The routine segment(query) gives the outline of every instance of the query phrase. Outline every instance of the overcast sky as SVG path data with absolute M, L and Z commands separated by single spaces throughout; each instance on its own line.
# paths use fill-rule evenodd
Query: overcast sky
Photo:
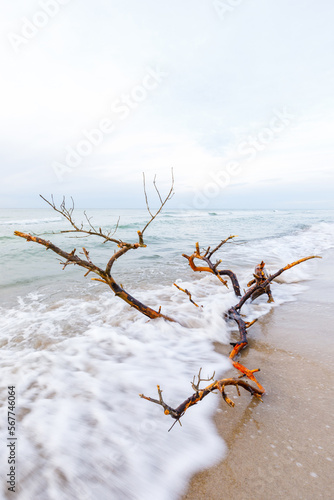
M 162 2 L 158 0 L 18 0 L 2 3 L 1 25 L 1 172 L 0 207 L 43 207 L 37 194 L 72 195 L 81 207 L 145 207 L 142 186 L 142 171 L 146 172 L 148 182 L 157 172 L 162 191 L 167 190 L 170 177 L 170 168 L 174 168 L 176 193 L 169 208 L 333 208 L 334 54 L 334 3 L 329 0 L 172 0 Z

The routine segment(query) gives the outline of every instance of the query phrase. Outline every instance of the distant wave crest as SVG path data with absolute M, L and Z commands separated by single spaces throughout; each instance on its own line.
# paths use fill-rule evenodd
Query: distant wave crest
M 0 221 L 0 225 L 12 225 L 16 224 L 23 225 L 33 224 L 48 223 L 57 222 L 61 220 L 61 217 L 51 217 L 53 218 L 48 217 L 50 218 L 32 219 L 22 219 L 18 220 Z

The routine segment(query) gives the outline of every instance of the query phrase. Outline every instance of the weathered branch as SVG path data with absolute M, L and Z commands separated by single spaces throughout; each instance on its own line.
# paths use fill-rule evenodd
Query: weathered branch
M 254 292 L 255 292 L 261 289 L 265 292 L 266 287 L 277 277 L 285 271 L 301 263 L 311 259 L 318 258 L 322 258 L 319 256 L 309 256 L 296 261 L 292 263 L 287 265 L 272 275 L 265 277 L 264 282 L 261 275 L 259 280 L 255 279 L 256 283 L 247 291 L 236 306 L 234 306 L 236 310 L 240 310 L 243 305 L 249 298 L 253 296 Z M 255 269 L 258 270 L 262 263 Z M 262 273 L 264 266 L 263 262 Z
M 29 242 L 32 241 L 40 244 L 51 250 L 65 259 L 65 261 L 63 269 L 70 263 L 74 264 L 87 269 L 89 272 L 93 272 L 101 277 L 95 280 L 100 281 L 108 285 L 117 296 L 136 309 L 145 315 L 152 319 L 161 318 L 174 322 L 175 320 L 163 314 L 159 311 L 156 311 L 142 303 L 133 297 L 120 286 L 115 281 L 112 276 L 102 269 L 92 263 L 90 259 L 86 261 L 82 259 L 77 255 L 75 253 L 75 248 L 71 253 L 65 252 L 50 242 L 39 237 L 17 231 L 15 231 L 14 234 L 25 239 Z
M 139 394 L 140 397 L 163 407 L 165 415 L 169 415 L 174 419 L 179 421 L 188 409 L 196 404 L 213 391 L 218 390 L 227 404 L 234 407 L 234 402 L 227 397 L 224 391 L 225 387 L 229 385 L 232 385 L 236 387 L 239 395 L 240 395 L 238 388 L 241 387 L 257 397 L 261 399 L 262 392 L 257 388 L 252 386 L 244 380 L 231 378 L 228 378 L 215 381 L 203 389 L 199 389 L 176 408 L 173 408 L 165 403 L 162 398 L 160 386 L 157 386 L 159 396 L 159 400 L 146 396 L 143 394 Z M 198 376 L 201 382 L 208 379 L 200 379 L 200 372 Z
M 163 406 L 166 415 L 171 415 L 177 422 L 183 416 L 187 409 L 196 404 L 216 389 L 220 391 L 225 402 L 230 406 L 234 406 L 234 402 L 228 398 L 224 390 L 227 385 L 234 385 L 240 396 L 239 386 L 260 398 L 266 391 L 253 374 L 261 370 L 258 368 L 250 370 L 234 359 L 248 345 L 247 334 L 247 329 L 258 320 L 256 319 L 250 322 L 245 322 L 241 316 L 240 309 L 249 298 L 253 300 L 266 292 L 269 298 L 268 302 L 272 302 L 273 299 L 270 288 L 270 283 L 277 277 L 285 271 L 305 261 L 315 258 L 322 258 L 318 256 L 309 256 L 287 265 L 272 275 L 268 275 L 263 260 L 255 269 L 254 278 L 248 285 L 250 288 L 243 296 L 237 304 L 229 309 L 226 315 L 227 318 L 235 321 L 238 327 L 239 333 L 239 341 L 231 344 L 233 347 L 229 355 L 234 368 L 241 372 L 241 376 L 238 378 L 231 378 L 219 380 L 212 383 L 203 389 L 199 388 L 200 382 L 213 379 L 201 379 L 201 369 L 199 372 L 197 385 L 195 382 L 195 377 L 192 383 L 192 387 L 196 392 L 175 409 L 163 402 L 160 389 L 158 385 L 159 401 L 141 394 L 140 397 Z M 226 270 L 216 271 L 220 261 L 213 265 L 210 258 L 224 243 L 235 236 L 229 236 L 210 252 L 210 245 L 203 254 L 201 253 L 198 242 L 195 246 L 195 252 L 190 256 L 183 254 L 184 257 L 188 259 L 189 264 L 194 271 L 200 272 L 204 271 L 214 273 L 226 286 L 226 282 L 219 277 L 222 275 L 230 276 L 236 296 L 241 296 L 239 283 L 236 276 L 232 271 Z M 200 267 L 195 265 L 194 259 L 202 260 L 207 263 L 207 267 Z M 256 387 L 241 379 L 244 376 L 256 384 Z M 191 296 L 187 290 L 183 290 L 175 284 L 179 288 L 186 293 Z
M 186 289 L 184 289 L 180 287 L 175 283 L 174 282 L 174 286 L 187 295 L 188 295 L 189 299 L 189 301 L 195 305 L 197 307 L 199 307 L 199 305 L 192 300 L 192 296 L 190 292 Z
M 169 191 L 164 200 L 162 198 L 156 184 L 156 176 L 154 177 L 154 181 L 153 183 L 156 190 L 158 194 L 160 202 L 160 206 L 158 210 L 153 215 L 152 213 L 149 206 L 148 200 L 145 183 L 145 175 L 143 172 L 143 181 L 145 198 L 147 209 L 151 217 L 151 218 L 140 232 L 138 232 L 140 238 L 143 234 L 147 228 L 151 223 L 158 215 L 161 211 L 167 202 L 171 199 L 174 194 L 174 178 L 173 169 L 171 169 L 171 186 Z
M 140 247 L 141 246 L 147 246 L 145 245 L 141 245 L 138 243 L 134 244 L 123 244 L 123 246 L 119 249 L 121 250 L 115 251 L 115 252 L 108 262 L 105 271 L 108 276 L 110 276 L 110 274 L 112 266 L 116 260 L 127 252 L 131 249 L 136 249 Z
M 213 254 L 217 251 L 228 241 L 238 236 L 236 235 L 230 235 L 230 236 L 226 238 L 227 239 L 221 241 L 212 251 L 208 252 L 207 257 L 210 259 Z M 208 249 L 210 248 L 209 246 Z
M 229 270 L 219 270 L 218 273 L 220 276 L 224 276 L 225 275 L 229 277 L 232 283 L 233 288 L 236 296 L 239 297 L 241 297 L 240 285 L 239 284 L 237 277 L 234 272 L 233 272 Z
M 221 271 L 217 269 L 219 265 L 222 261 L 218 260 L 214 265 L 210 260 L 212 256 L 216 251 L 220 249 L 222 245 L 226 243 L 227 241 L 236 237 L 235 235 L 232 235 L 227 238 L 223 240 L 211 251 L 209 246 L 204 253 L 201 253 L 198 242 L 196 243 L 195 248 L 195 252 L 190 256 L 183 254 L 181 255 L 188 259 L 189 264 L 193 271 L 198 272 L 208 272 L 216 275 L 219 280 L 228 288 L 227 281 L 222 278 L 221 275 L 226 275 L 230 277 L 236 295 L 240 297 L 240 288 L 237 277 L 232 271 L 226 270 L 221 270 Z M 204 261 L 208 266 L 197 266 L 194 262 L 195 258 Z
M 111 269 L 116 260 L 132 249 L 137 249 L 141 247 L 146 247 L 143 240 L 143 233 L 148 226 L 157 216 L 161 211 L 163 207 L 172 196 L 174 183 L 173 170 L 172 172 L 172 182 L 170 190 L 164 201 L 162 199 L 156 183 L 156 176 L 154 179 L 154 186 L 158 194 L 161 204 L 154 216 L 150 211 L 147 202 L 147 206 L 152 218 L 146 225 L 142 231 L 137 231 L 139 240 L 139 243 L 127 243 L 112 237 L 117 230 L 119 222 L 118 220 L 114 232 L 103 232 L 101 228 L 94 227 L 86 212 L 84 213 L 89 229 L 84 229 L 82 222 L 80 227 L 75 222 L 73 218 L 74 206 L 74 202 L 72 198 L 72 207 L 68 208 L 65 202 L 65 196 L 58 209 L 51 194 L 51 202 L 41 195 L 39 196 L 54 210 L 65 218 L 71 225 L 73 229 L 60 232 L 69 233 L 81 233 L 91 236 L 98 236 L 103 238 L 105 242 L 111 242 L 116 243 L 119 249 L 109 258 L 105 270 L 95 265 L 90 258 L 87 250 L 83 247 L 83 253 L 87 260 L 81 259 L 76 253 L 76 248 L 69 253 L 59 248 L 51 242 L 30 234 L 15 231 L 15 235 L 37 243 L 51 250 L 66 260 L 62 262 L 64 270 L 70 263 L 87 269 L 86 277 L 91 271 L 100 277 L 92 279 L 102 282 L 108 285 L 115 294 L 118 297 L 145 315 L 152 319 L 157 318 L 163 318 L 169 321 L 175 321 L 175 320 L 161 313 L 161 307 L 156 311 L 137 300 L 122 288 L 122 286 L 118 285 L 111 275 Z M 147 201 L 146 191 L 144 182 L 145 197 Z
M 90 222 L 91 218 L 88 218 L 86 212 L 83 212 L 91 230 L 85 230 L 81 222 L 80 228 L 75 222 L 72 215 L 74 210 L 74 202 L 72 197 L 72 206 L 69 210 L 66 206 L 65 196 L 59 208 L 58 209 L 51 194 L 51 202 L 41 195 L 39 196 L 54 210 L 64 217 L 72 226 L 74 228 L 71 230 L 64 230 L 59 233 L 82 233 L 86 234 L 90 236 L 98 236 L 103 238 L 104 242 L 109 241 L 117 244 L 121 244 L 121 240 L 115 239 L 109 236 L 115 234 L 118 227 L 119 221 L 117 222 L 115 231 L 112 234 L 111 231 L 107 233 L 102 232 L 101 228 L 97 229 Z
M 265 393 L 264 389 L 254 376 L 255 371 L 256 373 L 260 369 L 250 370 L 248 369 L 238 362 L 234 360 L 238 353 L 248 345 L 247 334 L 247 328 L 255 322 L 247 323 L 242 319 L 240 312 L 242 305 L 250 298 L 253 300 L 264 293 L 267 293 L 269 298 L 267 302 L 273 302 L 273 298 L 271 292 L 269 284 L 274 279 L 285 271 L 305 261 L 315 258 L 322 258 L 317 256 L 310 256 L 289 264 L 272 275 L 269 276 L 265 268 L 265 263 L 262 261 L 255 269 L 254 277 L 255 285 L 250 288 L 244 295 L 236 306 L 230 308 L 227 315 L 231 319 L 237 323 L 239 331 L 240 339 L 234 346 L 229 356 L 232 361 L 234 367 L 251 380 L 256 383 L 262 393 Z
M 242 307 L 248 299 L 254 300 L 265 293 L 269 296 L 268 303 L 273 301 L 270 284 L 274 279 L 287 270 L 301 263 L 320 256 L 311 256 L 300 259 L 285 266 L 272 275 L 267 274 L 263 260 L 255 269 L 254 277 L 248 284 L 249 289 L 241 296 L 239 281 L 233 271 L 224 269 L 218 269 L 222 261 L 218 259 L 214 264 L 211 260 L 212 256 L 228 241 L 236 237 L 232 235 L 219 243 L 212 251 L 210 246 L 201 252 L 198 241 L 195 246 L 195 252 L 189 256 L 182 254 L 188 261 L 191 268 L 196 272 L 209 272 L 217 276 L 221 283 L 227 286 L 227 282 L 221 277 L 226 275 L 230 278 L 236 296 L 240 298 L 239 302 L 228 310 L 226 317 L 234 321 L 237 325 L 239 333 L 239 341 L 231 344 L 232 349 L 229 355 L 234 368 L 242 374 L 239 378 L 227 378 L 214 381 L 204 388 L 200 388 L 201 382 L 213 380 L 214 376 L 206 379 L 201 378 L 201 370 L 199 371 L 197 384 L 193 379 L 192 387 L 195 392 L 175 409 L 164 402 L 161 389 L 157 385 L 159 400 L 139 394 L 142 398 L 162 406 L 165 414 L 170 416 L 178 422 L 188 409 L 196 404 L 213 391 L 218 390 L 228 405 L 234 406 L 234 402 L 225 394 L 225 386 L 234 385 L 240 396 L 239 387 L 242 387 L 253 395 L 259 398 L 266 392 L 254 375 L 261 370 L 258 368 L 250 370 L 241 364 L 236 358 L 244 348 L 248 345 L 247 330 L 256 320 L 249 322 L 245 321 L 240 312 Z M 115 295 L 151 319 L 163 318 L 174 323 L 174 319 L 161 313 L 161 307 L 156 311 L 137 300 L 124 290 L 122 285 L 117 284 L 111 274 L 111 270 L 117 259 L 124 255 L 130 250 L 146 247 L 143 238 L 143 233 L 149 225 L 157 216 L 173 194 L 174 179 L 172 170 L 172 181 L 170 190 L 163 200 L 157 185 L 155 176 L 153 184 L 160 202 L 160 208 L 154 213 L 150 210 L 146 189 L 144 175 L 144 191 L 147 209 L 151 218 L 141 231 L 137 231 L 139 240 L 137 243 L 128 243 L 118 239 L 112 238 L 118 228 L 119 218 L 114 232 L 104 233 L 101 228 L 94 227 L 86 213 L 84 212 L 89 229 L 84 229 L 83 225 L 77 226 L 73 218 L 74 203 L 72 198 L 72 207 L 66 208 L 65 197 L 58 209 L 53 199 L 49 201 L 42 197 L 52 208 L 63 216 L 71 225 L 73 229 L 64 232 L 82 233 L 86 235 L 103 237 L 104 243 L 109 241 L 117 244 L 118 248 L 109 259 L 105 269 L 95 265 L 85 247 L 81 248 L 85 259 L 81 258 L 74 249 L 70 252 L 66 252 L 49 241 L 33 235 L 16 231 L 14 235 L 39 244 L 52 251 L 64 259 L 62 263 L 64 270 L 69 264 L 77 265 L 87 270 L 85 276 L 92 272 L 99 277 L 93 279 L 109 286 Z M 195 306 L 200 307 L 193 300 L 190 292 L 174 283 L 177 288 L 186 294 Z M 198 266 L 194 263 L 195 259 L 203 261 L 206 265 Z M 245 375 L 255 386 L 242 379 Z
M 195 385 L 195 375 L 193 378 L 193 382 L 192 380 L 191 385 L 193 389 L 196 393 L 200 390 L 200 386 L 201 382 L 205 381 L 209 381 L 214 380 L 215 375 L 215 371 L 211 377 L 208 376 L 207 378 L 202 378 L 201 373 L 202 369 L 201 367 L 197 376 L 197 382 Z
M 51 250 L 65 259 L 66 259 L 65 264 L 72 263 L 90 270 L 99 275 L 103 278 L 106 277 L 104 271 L 97 266 L 92 263 L 90 259 L 86 261 L 82 259 L 75 254 L 76 249 L 69 253 L 62 250 L 47 240 L 45 240 L 37 236 L 33 236 L 29 234 L 16 231 L 13 234 L 25 239 L 29 242 L 32 241 L 40 244 L 46 247 L 47 250 Z

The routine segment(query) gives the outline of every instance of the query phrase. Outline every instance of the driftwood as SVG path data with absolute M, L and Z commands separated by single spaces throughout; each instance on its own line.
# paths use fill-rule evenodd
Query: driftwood
M 172 177 L 171 186 L 165 198 L 163 199 L 156 184 L 156 178 L 154 178 L 153 184 L 158 195 L 160 204 L 159 208 L 154 213 L 150 208 L 146 191 L 145 178 L 143 173 L 144 191 L 147 209 L 151 217 L 142 230 L 137 231 L 139 241 L 135 243 L 128 243 L 114 237 L 118 227 L 119 219 L 113 232 L 105 232 L 100 228 L 93 227 L 90 219 L 84 211 L 89 230 L 85 228 L 82 222 L 79 227 L 73 218 L 74 206 L 73 198 L 71 208 L 67 208 L 65 202 L 65 197 L 58 209 L 51 195 L 51 202 L 42 196 L 41 197 L 50 207 L 64 217 L 71 225 L 73 229 L 61 231 L 61 233 L 69 233 L 84 234 L 88 236 L 95 236 L 103 238 L 103 243 L 111 242 L 116 244 L 119 249 L 110 257 L 105 269 L 100 268 L 93 263 L 89 256 L 89 252 L 83 247 L 83 253 L 86 259 L 83 259 L 76 254 L 76 248 L 69 253 L 62 250 L 49 241 L 33 235 L 17 231 L 14 232 L 15 235 L 26 239 L 28 242 L 33 241 L 51 250 L 62 257 L 66 262 L 62 262 L 63 270 L 70 264 L 74 264 L 87 269 L 86 277 L 91 271 L 100 277 L 91 279 L 102 282 L 109 286 L 116 296 L 120 298 L 143 314 L 152 319 L 159 318 L 174 322 L 174 319 L 161 313 L 161 306 L 158 312 L 142 303 L 125 291 L 121 285 L 117 284 L 111 273 L 112 266 L 118 259 L 130 250 L 146 247 L 143 237 L 144 233 L 153 220 L 157 217 L 165 205 L 173 197 L 174 179 L 172 170 Z
M 229 270 L 219 270 L 218 267 L 222 261 L 218 260 L 214 263 L 210 262 L 212 255 L 228 241 L 236 237 L 230 235 L 211 251 L 209 247 L 201 253 L 198 242 L 195 246 L 195 252 L 190 256 L 182 254 L 188 261 L 191 268 L 196 272 L 208 272 L 217 276 L 221 283 L 228 287 L 228 282 L 221 277 L 228 276 L 231 281 L 235 295 L 239 298 L 239 302 L 228 310 L 226 319 L 234 320 L 238 327 L 240 337 L 238 342 L 231 344 L 233 348 L 229 355 L 234 368 L 242 374 L 237 378 L 227 378 L 215 381 L 200 390 L 200 382 L 214 380 L 214 375 L 209 379 L 201 379 L 201 370 L 199 371 L 197 385 L 193 381 L 191 385 L 195 392 L 175 409 L 164 402 L 161 389 L 157 385 L 159 400 L 140 394 L 142 398 L 162 406 L 165 414 L 170 416 L 181 424 L 180 419 L 190 407 L 196 404 L 213 391 L 218 390 L 228 405 L 234 406 L 234 402 L 228 398 L 224 390 L 227 385 L 234 385 L 240 397 L 239 387 L 241 387 L 260 399 L 266 391 L 253 374 L 259 372 L 259 368 L 250 370 L 234 359 L 248 345 L 247 330 L 256 320 L 249 322 L 243 321 L 240 311 L 247 300 L 254 300 L 265 293 L 268 295 L 268 302 L 274 302 L 270 287 L 271 282 L 285 271 L 305 261 L 315 258 L 322 258 L 318 256 L 306 257 L 287 265 L 270 276 L 267 272 L 263 261 L 255 268 L 254 277 L 247 285 L 248 289 L 241 297 L 239 281 L 234 273 Z M 197 266 L 194 261 L 196 259 L 206 262 L 206 266 Z M 178 287 L 188 295 L 191 301 L 196 305 L 192 299 L 189 291 Z M 241 378 L 246 377 L 256 385 L 254 386 Z
M 214 381 L 213 377 L 206 379 L 201 378 L 201 370 L 199 371 L 197 383 L 192 382 L 193 394 L 176 408 L 172 408 L 163 401 L 161 388 L 157 385 L 159 400 L 139 394 L 142 398 L 162 406 L 165 413 L 180 423 L 180 419 L 190 407 L 196 404 L 213 391 L 218 390 L 227 404 L 234 406 L 233 402 L 226 396 L 225 387 L 229 385 L 235 386 L 240 396 L 239 386 L 261 399 L 265 391 L 254 375 L 259 369 L 249 369 L 245 367 L 236 359 L 242 349 L 248 345 L 247 330 L 256 320 L 249 322 L 244 321 L 240 312 L 242 307 L 248 299 L 253 300 L 264 294 L 268 294 L 268 302 L 274 302 L 270 286 L 272 281 L 285 271 L 307 260 L 322 257 L 312 256 L 303 258 L 285 266 L 272 275 L 267 274 L 263 260 L 255 269 L 253 278 L 247 285 L 248 290 L 241 294 L 239 281 L 235 273 L 227 269 L 219 269 L 222 260 L 217 260 L 214 264 L 210 258 L 225 244 L 237 236 L 232 235 L 221 241 L 212 251 L 210 246 L 202 252 L 197 242 L 194 253 L 190 256 L 183 254 L 194 272 L 208 272 L 215 275 L 222 284 L 228 288 L 228 281 L 222 277 L 228 277 L 231 282 L 235 295 L 240 300 L 237 304 L 229 309 L 226 314 L 226 319 L 235 321 L 239 331 L 239 341 L 231 344 L 233 348 L 229 354 L 232 364 L 241 374 L 238 378 L 227 378 Z M 145 231 L 151 223 L 159 214 L 167 202 L 173 195 L 174 179 L 172 171 L 171 187 L 163 199 L 154 179 L 153 183 L 159 199 L 160 205 L 156 211 L 152 212 L 149 205 L 145 182 L 145 177 L 143 173 L 144 192 L 146 205 L 150 218 L 142 230 L 138 230 L 138 243 L 128 243 L 116 238 L 115 234 L 118 228 L 119 219 L 114 231 L 105 232 L 100 228 L 94 227 L 85 211 L 86 225 L 77 225 L 73 217 L 74 207 L 73 198 L 71 208 L 67 208 L 64 200 L 58 208 L 51 195 L 51 202 L 42 196 L 43 200 L 68 221 L 73 228 L 60 233 L 73 233 L 99 237 L 103 239 L 103 243 L 115 243 L 118 248 L 109 259 L 104 270 L 93 263 L 86 248 L 82 248 L 85 259 L 78 256 L 74 248 L 70 253 L 62 250 L 49 241 L 36 236 L 18 231 L 14 231 L 14 235 L 39 244 L 61 256 L 64 260 L 62 264 L 64 269 L 71 264 L 77 265 L 87 270 L 85 276 L 91 273 L 97 274 L 99 278 L 91 278 L 109 286 L 115 295 L 137 310 L 151 319 L 162 318 L 168 321 L 175 322 L 173 318 L 161 313 L 161 306 L 157 312 L 132 296 L 117 283 L 111 274 L 112 267 L 116 261 L 130 250 L 146 247 L 143 236 Z M 192 294 L 187 290 L 174 283 L 177 288 L 188 296 L 191 303 L 198 307 L 197 303 L 192 299 Z M 213 380 L 209 385 L 200 390 L 200 382 Z M 194 260 L 200 260 L 205 264 L 199 267 Z M 246 376 L 255 386 L 242 379 Z

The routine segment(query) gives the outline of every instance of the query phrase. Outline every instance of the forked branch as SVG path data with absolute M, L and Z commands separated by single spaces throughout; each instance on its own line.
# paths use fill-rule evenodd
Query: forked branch
M 287 270 L 299 264 L 308 260 L 322 257 L 314 255 L 316 256 L 310 256 L 297 260 L 292 263 L 287 265 L 279 270 L 275 273 L 269 276 L 264 270 L 265 263 L 262 261 L 260 265 L 256 267 L 254 276 L 256 276 L 255 280 L 256 282 L 244 295 L 236 306 L 234 306 L 236 310 L 240 310 L 244 304 L 250 297 L 254 297 L 255 292 L 263 291 L 261 292 L 266 294 L 266 289 L 271 282 L 281 274 Z M 261 269 L 261 274 L 259 275 L 256 273 L 259 272 L 259 268 Z M 251 284 L 252 282 L 248 283 Z
M 65 259 L 65 262 L 62 262 L 63 266 L 63 270 L 69 263 L 88 269 L 88 272 L 85 276 L 91 272 L 93 272 L 99 276 L 99 278 L 94 280 L 102 282 L 109 286 L 116 296 L 120 298 L 143 314 L 152 319 L 161 318 L 174 322 L 174 319 L 161 313 L 161 310 L 157 311 L 147 306 L 136 299 L 127 292 L 119 285 L 116 282 L 113 277 L 104 270 L 93 264 L 91 260 L 82 260 L 76 253 L 75 248 L 72 252 L 68 253 L 57 247 L 49 241 L 43 239 L 39 237 L 17 231 L 14 231 L 15 235 L 25 239 L 29 242 L 32 241 L 37 243 L 51 250 Z
M 96 228 L 92 225 L 91 221 L 92 217 L 89 218 L 86 212 L 84 212 L 85 217 L 87 222 L 90 229 L 85 229 L 82 222 L 79 227 L 73 218 L 74 206 L 74 201 L 71 196 L 72 203 L 72 207 L 68 208 L 67 209 L 65 197 L 63 197 L 63 200 L 58 209 L 54 201 L 53 195 L 51 195 L 51 201 L 50 201 L 41 195 L 39 196 L 54 210 L 65 218 L 71 225 L 74 228 L 70 230 L 63 230 L 59 233 L 82 233 L 91 236 L 98 236 L 104 238 L 104 243 L 108 241 L 118 244 L 122 241 L 117 239 L 110 237 L 114 235 L 117 230 L 119 223 L 119 218 L 116 224 L 115 231 L 103 232 L 101 228 Z
M 151 218 L 144 227 L 138 234 L 142 236 L 147 228 L 151 223 L 159 214 L 168 201 L 173 197 L 174 193 L 174 178 L 173 169 L 171 169 L 171 185 L 168 193 L 164 199 L 162 199 L 160 192 L 156 184 L 156 177 L 155 175 L 153 183 L 158 195 L 160 202 L 160 206 L 156 212 L 152 214 L 149 204 L 146 190 L 145 175 L 143 172 L 143 182 L 146 205 L 146 206 Z
M 237 296 L 241 296 L 239 283 L 237 278 L 235 274 L 231 271 L 227 270 L 218 270 L 218 266 L 221 264 L 222 260 L 217 260 L 216 263 L 211 262 L 211 258 L 213 254 L 217 251 L 228 241 L 236 237 L 234 234 L 221 241 L 214 249 L 210 251 L 210 246 L 205 250 L 201 253 L 198 241 L 195 246 L 195 252 L 191 255 L 181 254 L 188 260 L 189 264 L 193 271 L 198 272 L 208 272 L 216 275 L 219 280 L 223 284 L 228 288 L 227 281 L 222 278 L 223 274 L 229 276 L 232 282 L 233 288 Z M 201 260 L 205 262 L 208 266 L 197 266 L 194 261 L 196 259 Z
M 222 274 L 228 275 L 231 279 L 235 293 L 240 298 L 239 302 L 228 310 L 226 317 L 234 321 L 237 325 L 239 333 L 239 341 L 231 344 L 232 349 L 229 355 L 234 368 L 238 370 L 241 374 L 238 378 L 228 378 L 215 381 L 203 389 L 199 388 L 201 381 L 214 379 L 213 377 L 206 379 L 201 378 L 201 369 L 198 375 L 198 381 L 195 385 L 195 376 L 192 385 L 192 389 L 196 392 L 176 408 L 169 407 L 162 399 L 160 388 L 158 385 L 159 401 L 141 394 L 140 397 L 163 406 L 165 413 L 178 421 L 190 407 L 195 405 L 211 392 L 219 390 L 225 402 L 230 406 L 234 406 L 234 402 L 225 394 L 225 387 L 229 385 L 234 385 L 240 396 L 239 387 L 242 387 L 253 395 L 260 398 L 266 391 L 256 378 L 254 374 L 260 371 L 260 368 L 252 369 L 248 369 L 235 359 L 244 348 L 248 345 L 247 334 L 247 329 L 256 322 L 256 319 L 250 322 L 246 322 L 242 317 L 240 311 L 242 307 L 248 299 L 255 299 L 264 293 L 267 293 L 269 300 L 267 301 L 272 303 L 273 299 L 270 288 L 270 283 L 277 277 L 285 271 L 301 263 L 314 258 L 322 258 L 318 256 L 311 256 L 303 258 L 285 266 L 275 273 L 270 276 L 267 272 L 263 261 L 255 268 L 254 279 L 248 283 L 249 289 L 241 298 L 240 287 L 236 276 L 233 272 L 228 270 L 218 271 L 218 266 L 221 261 L 214 264 L 210 260 L 213 254 L 224 244 L 230 239 L 235 237 L 231 236 L 224 240 L 211 251 L 210 246 L 202 253 L 197 242 L 195 246 L 195 252 L 190 256 L 183 254 L 187 259 L 192 269 L 196 272 L 209 272 L 215 274 L 219 278 Z M 198 259 L 203 261 L 208 265 L 202 267 L 196 266 L 193 259 Z M 251 381 L 257 385 L 255 387 L 241 378 L 246 377 Z M 176 286 L 191 297 L 190 293 L 174 284 Z M 228 285 L 225 281 L 220 279 L 223 284 Z
M 224 390 L 226 386 L 231 385 L 236 387 L 238 394 L 240 397 L 239 387 L 242 387 L 253 395 L 261 399 L 262 392 L 258 388 L 254 387 L 247 382 L 240 379 L 228 378 L 214 381 L 203 389 L 198 388 L 201 381 L 214 379 L 212 377 L 209 379 L 201 379 L 201 369 L 198 376 L 198 384 L 195 386 L 193 381 L 192 386 L 195 390 L 194 394 L 188 398 L 176 408 L 171 407 L 164 402 L 162 398 L 162 392 L 159 385 L 156 387 L 158 388 L 159 400 L 146 396 L 143 394 L 139 394 L 140 397 L 163 407 L 165 415 L 170 415 L 174 420 L 175 418 L 178 422 L 188 409 L 196 404 L 213 391 L 218 390 L 227 404 L 234 407 L 234 402 L 227 397 Z
M 87 258 L 85 260 L 78 256 L 75 249 L 70 252 L 64 251 L 49 241 L 36 236 L 18 231 L 15 231 L 15 235 L 25 239 L 29 242 L 34 242 L 39 244 L 59 255 L 65 260 L 62 263 L 64 269 L 71 264 L 87 269 L 85 276 L 92 272 L 98 275 L 98 278 L 91 278 L 97 281 L 103 282 L 109 286 L 116 296 L 120 298 L 143 314 L 152 319 L 159 318 L 163 318 L 169 321 L 175 321 L 174 319 L 161 313 L 161 307 L 158 312 L 147 306 L 136 299 L 123 289 L 123 287 L 117 284 L 111 274 L 111 269 L 117 259 L 126 254 L 129 250 L 141 248 L 146 246 L 143 240 L 143 233 L 148 226 L 157 216 L 161 211 L 163 207 L 171 197 L 173 192 L 174 179 L 172 171 L 172 183 L 169 192 L 163 201 L 156 184 L 156 178 L 154 178 L 154 186 L 159 196 L 160 206 L 154 215 L 150 212 L 151 218 L 142 231 L 137 231 L 140 242 L 134 243 L 128 243 L 113 237 L 119 225 L 119 218 L 114 231 L 105 232 L 100 228 L 96 228 L 92 223 L 90 217 L 84 212 L 88 227 L 85 228 L 83 224 L 77 225 L 73 217 L 74 207 L 74 202 L 72 198 L 72 206 L 68 208 L 65 201 L 65 197 L 58 208 L 52 195 L 50 201 L 42 196 L 41 197 L 49 206 L 67 220 L 73 228 L 69 230 L 61 231 L 61 233 L 76 233 L 91 236 L 97 236 L 103 238 L 104 242 L 111 242 L 116 244 L 118 248 L 109 259 L 105 269 L 95 265 L 92 261 L 87 250 L 83 247 L 83 255 Z M 146 189 L 144 184 L 145 196 L 147 201 Z

